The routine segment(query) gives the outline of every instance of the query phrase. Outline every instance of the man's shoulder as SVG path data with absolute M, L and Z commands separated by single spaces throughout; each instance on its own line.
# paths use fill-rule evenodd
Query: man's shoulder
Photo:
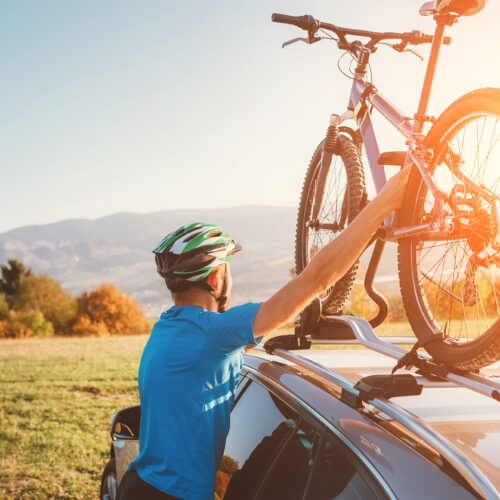
M 235 327 L 243 325 L 251 325 L 260 304 L 261 303 L 247 303 L 241 305 L 235 306 L 222 313 L 212 312 L 206 311 L 210 314 L 207 317 L 207 323 L 209 327 L 217 326 L 222 328 L 234 326 Z

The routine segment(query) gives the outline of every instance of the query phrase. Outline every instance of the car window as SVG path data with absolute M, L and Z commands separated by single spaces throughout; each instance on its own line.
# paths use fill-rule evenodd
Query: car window
M 231 412 L 230 429 L 226 442 L 225 451 L 218 470 L 216 480 L 216 498 L 227 500 L 243 500 L 253 498 L 274 457 L 286 438 L 297 428 L 299 418 L 295 412 L 278 398 L 256 382 L 251 382 L 245 390 Z
M 338 441 L 330 438 L 323 442 L 318 458 L 314 465 L 307 492 L 306 498 L 313 500 L 362 500 L 384 498 L 365 478 L 366 472 L 361 472 L 361 466 L 357 464 L 352 454 L 346 450 L 344 445 Z
M 304 491 L 312 467 L 314 456 L 319 448 L 320 436 L 309 424 L 303 421 L 295 433 L 291 435 L 281 450 L 276 462 L 267 476 L 264 483 L 258 493 L 256 498 L 260 500 L 265 500 L 269 499 L 278 500 L 302 500 Z

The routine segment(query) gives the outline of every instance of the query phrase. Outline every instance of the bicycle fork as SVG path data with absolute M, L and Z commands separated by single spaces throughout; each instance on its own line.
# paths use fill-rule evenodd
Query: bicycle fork
M 311 220 L 306 222 L 306 225 L 317 230 L 322 229 L 330 230 L 335 232 L 343 230 L 347 219 L 348 205 L 348 190 L 346 189 L 342 203 L 341 216 L 339 223 L 327 223 L 320 224 L 319 219 L 320 212 L 323 201 L 327 178 L 333 156 L 333 154 L 338 154 L 338 149 L 337 140 L 339 132 L 337 124 L 333 123 L 328 128 L 326 136 L 322 147 L 316 191 L 313 207 L 311 214 Z

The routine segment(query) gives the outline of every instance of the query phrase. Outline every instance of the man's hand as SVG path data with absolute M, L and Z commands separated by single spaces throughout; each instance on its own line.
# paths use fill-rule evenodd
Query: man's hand
M 383 187 L 376 199 L 378 199 L 383 203 L 387 205 L 390 211 L 400 209 L 403 202 L 409 175 L 413 166 L 413 164 L 404 168 L 399 172 L 390 178 Z

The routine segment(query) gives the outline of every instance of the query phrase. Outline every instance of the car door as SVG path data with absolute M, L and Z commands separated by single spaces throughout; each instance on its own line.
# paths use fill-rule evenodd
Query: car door
M 231 414 L 231 425 L 222 459 L 217 473 L 215 499 L 219 500 L 346 500 L 387 498 L 378 484 L 351 450 L 311 413 L 298 403 L 292 395 L 267 385 L 264 381 L 250 375 L 240 385 L 239 392 Z

